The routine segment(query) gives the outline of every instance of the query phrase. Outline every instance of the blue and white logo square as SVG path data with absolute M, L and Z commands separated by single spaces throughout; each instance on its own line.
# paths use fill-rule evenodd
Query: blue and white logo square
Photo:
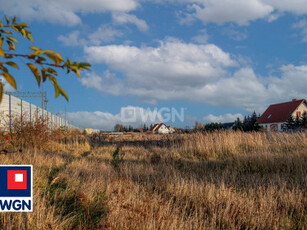
M 33 165 L 0 165 L 0 212 L 32 212 L 33 210 Z

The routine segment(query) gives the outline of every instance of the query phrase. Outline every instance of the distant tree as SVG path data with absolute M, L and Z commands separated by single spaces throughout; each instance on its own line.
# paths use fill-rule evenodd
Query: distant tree
M 303 114 L 302 118 L 302 122 L 301 123 L 303 128 L 307 129 L 307 114 L 306 110 Z
M 233 129 L 234 130 L 239 130 L 243 131 L 243 124 L 240 119 L 239 117 L 238 117 L 234 124 Z
M 286 128 L 289 130 L 293 130 L 295 127 L 295 121 L 292 115 L 290 114 L 287 119 L 285 123 Z
M 68 71 L 66 73 L 73 72 L 80 77 L 80 70 L 90 70 L 90 64 L 83 62 L 84 63 L 71 62 L 69 58 L 65 61 L 60 54 L 51 50 L 43 50 L 34 46 L 28 47 L 31 49 L 30 53 L 24 54 L 16 53 L 16 48 L 15 46 L 18 42 L 15 35 L 19 34 L 33 43 L 33 39 L 29 30 L 28 31 L 29 26 L 24 23 L 17 23 L 17 18 L 15 17 L 11 20 L 5 15 L 6 24 L 0 21 L 0 73 L 9 84 L 15 89 L 17 89 L 17 84 L 14 77 L 10 73 L 10 68 L 20 69 L 19 67 L 15 62 L 15 60 L 20 59 L 24 63 L 25 63 L 35 77 L 38 86 L 40 86 L 41 82 L 48 80 L 53 84 L 55 91 L 55 95 L 57 98 L 61 94 L 68 102 L 68 94 L 58 85 L 58 74 L 56 69 L 62 69 Z M 1 103 L 3 92 L 3 85 L 0 81 L 0 101 Z M 7 46 L 4 46 L 5 42 Z
M 255 131 L 259 131 L 260 130 L 260 126 L 257 124 L 256 123 L 256 122 L 258 118 L 258 117 L 255 111 L 254 111 L 251 116 L 247 116 L 247 118 L 245 115 L 242 125 L 242 127 L 245 132 Z
M 295 118 L 294 124 L 294 128 L 297 129 L 298 129 L 302 126 L 301 121 L 302 120 L 298 115 L 298 113 Z
M 212 122 L 210 123 L 209 123 L 205 125 L 204 124 L 204 129 L 207 131 L 211 131 L 220 130 L 224 129 L 224 126 L 220 123 L 214 122 L 216 123 Z
M 116 124 L 114 127 L 114 131 L 117 132 L 123 132 L 124 130 L 124 126 L 119 124 Z

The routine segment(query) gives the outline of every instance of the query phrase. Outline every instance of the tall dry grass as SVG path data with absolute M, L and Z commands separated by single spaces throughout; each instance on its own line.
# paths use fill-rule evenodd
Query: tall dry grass
M 143 143 L 141 137 L 121 137 L 119 149 L 116 145 L 92 146 L 91 150 L 83 149 L 71 153 L 71 143 L 63 143 L 62 151 L 30 151 L 20 154 L 4 155 L 0 156 L 0 164 L 34 164 L 34 213 L 23 214 L 1 213 L 0 218 L 0 228 L 7 229 L 307 229 L 307 133 L 286 134 L 282 133 L 258 133 L 218 132 L 209 134 L 198 134 L 166 136 L 160 135 L 142 137 L 148 139 Z

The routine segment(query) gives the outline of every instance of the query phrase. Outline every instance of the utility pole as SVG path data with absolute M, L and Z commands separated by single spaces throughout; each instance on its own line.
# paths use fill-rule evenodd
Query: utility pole
M 67 125 L 66 112 L 66 105 L 65 107 L 65 130 L 67 133 Z

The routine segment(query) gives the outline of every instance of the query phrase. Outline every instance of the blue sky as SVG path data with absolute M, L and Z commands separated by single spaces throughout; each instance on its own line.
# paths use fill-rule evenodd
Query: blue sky
M 228 122 L 249 114 L 254 111 L 261 114 L 269 104 L 288 101 L 294 98 L 307 98 L 307 0 L 301 0 L 167 0 L 87 0 L 61 0 L 54 1 L 40 0 L 20 1 L 14 0 L 8 1 L 0 0 L 2 13 L 12 16 L 17 16 L 19 20 L 30 25 L 35 44 L 38 48 L 55 50 L 63 56 L 78 61 L 89 61 L 92 65 L 92 72 L 83 73 L 81 80 L 73 75 L 60 74 L 59 79 L 60 85 L 67 91 L 70 100 L 68 104 L 63 97 L 55 99 L 52 85 L 48 83 L 43 86 L 47 91 L 49 102 L 47 108 L 53 112 L 67 111 L 70 119 L 73 123 L 81 126 L 109 130 L 117 123 L 132 124 L 137 127 L 144 122 L 148 124 L 162 121 L 167 114 L 165 108 L 184 110 L 184 118 L 166 122 L 177 127 L 193 126 L 195 121 L 208 122 Z M 34 78 L 26 67 L 12 73 L 16 76 L 19 91 L 39 91 Z M 29 42 L 20 42 L 17 47 L 18 52 L 28 52 Z M 135 120 L 128 121 L 123 119 L 123 113 L 134 110 Z M 144 116 L 152 115 L 150 120 L 143 120 Z M 31 100 L 40 106 L 40 100 Z

